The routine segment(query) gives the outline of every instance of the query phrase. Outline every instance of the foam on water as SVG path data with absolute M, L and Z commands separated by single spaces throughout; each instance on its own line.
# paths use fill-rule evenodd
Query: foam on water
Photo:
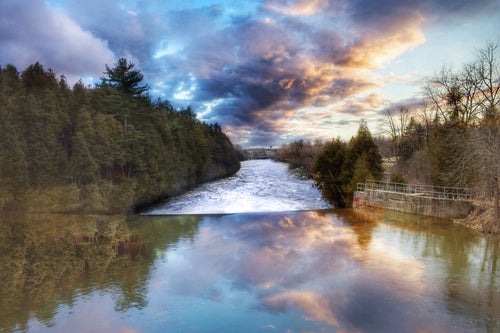
M 301 179 L 289 172 L 286 164 L 268 160 L 253 160 L 243 162 L 240 171 L 234 176 L 204 185 L 173 199 L 166 203 L 153 209 L 145 214 L 155 215 L 164 214 L 219 214 L 290 211 L 323 209 L 332 208 L 321 196 L 320 192 L 314 187 L 311 180 Z

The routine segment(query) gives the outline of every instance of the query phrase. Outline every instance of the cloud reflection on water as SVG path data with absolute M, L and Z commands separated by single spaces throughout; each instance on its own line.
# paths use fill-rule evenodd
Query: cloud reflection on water
M 168 256 L 166 265 L 160 269 L 156 278 L 161 280 L 159 292 L 176 292 L 184 296 L 205 297 L 217 302 L 226 302 L 232 291 L 245 291 L 254 295 L 257 302 L 253 308 L 277 314 L 290 315 L 298 311 L 307 320 L 324 323 L 336 327 L 339 331 L 394 332 L 413 332 L 417 326 L 424 331 L 440 331 L 436 315 L 429 308 L 432 304 L 422 304 L 421 294 L 425 288 L 422 277 L 425 267 L 423 263 L 391 246 L 375 236 L 370 237 L 368 243 L 359 242 L 359 238 L 366 238 L 365 232 L 371 232 L 370 221 L 366 222 L 366 231 L 359 225 L 356 231 L 344 223 L 341 215 L 305 212 L 301 213 L 265 215 L 233 215 L 221 217 L 208 217 L 200 227 L 192 246 L 180 246 L 178 250 Z M 221 278 L 231 285 L 228 292 L 220 282 Z
M 499 242 L 497 238 L 479 236 L 441 221 L 395 212 L 364 209 L 262 214 L 241 214 L 217 216 L 155 216 L 105 217 L 54 215 L 7 217 L 0 223 L 1 285 L 0 330 L 35 332 L 90 332 L 163 332 L 167 331 L 202 332 L 447 332 L 497 331 L 500 308 L 500 296 L 498 292 Z

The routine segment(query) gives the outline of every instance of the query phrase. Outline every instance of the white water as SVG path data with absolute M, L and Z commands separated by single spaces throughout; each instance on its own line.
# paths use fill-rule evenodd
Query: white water
M 323 200 L 319 191 L 314 187 L 311 180 L 300 179 L 289 172 L 287 164 L 277 162 L 270 160 L 252 160 L 242 162 L 242 166 L 238 173 L 234 176 L 204 185 L 171 200 L 165 204 L 155 208 L 146 213 L 155 215 L 164 214 L 218 214 L 289 211 L 310 210 L 331 208 L 330 204 Z

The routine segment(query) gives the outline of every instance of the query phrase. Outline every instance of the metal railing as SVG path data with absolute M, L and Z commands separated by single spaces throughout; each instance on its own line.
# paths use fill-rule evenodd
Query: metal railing
M 369 180 L 364 183 L 357 183 L 357 191 L 371 190 L 386 191 L 409 194 L 410 195 L 417 195 L 444 199 L 463 200 L 472 200 L 472 189 L 468 188 L 448 187 L 435 186 L 429 185 L 396 183 L 380 181 Z

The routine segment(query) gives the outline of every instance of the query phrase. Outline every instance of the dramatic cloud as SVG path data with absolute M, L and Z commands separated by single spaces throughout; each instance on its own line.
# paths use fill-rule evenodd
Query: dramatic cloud
M 408 68 L 395 74 L 382 73 L 396 58 L 426 43 L 428 31 L 438 26 L 461 27 L 465 21 L 474 17 L 491 20 L 499 19 L 500 5 L 494 0 L 466 1 L 355 0 L 315 0 L 209 1 L 124 1 L 32 0 L 1 3 L 0 39 L 2 43 L 0 61 L 23 67 L 37 60 L 59 72 L 83 76 L 101 74 L 105 64 L 111 65 L 117 57 L 125 56 L 137 64 L 152 88 L 151 94 L 170 100 L 174 106 L 192 106 L 202 120 L 220 123 L 234 141 L 249 145 L 274 144 L 293 137 L 289 132 L 301 132 L 307 137 L 337 135 L 334 128 L 329 131 L 319 123 L 308 133 L 302 129 L 310 125 L 300 118 L 308 110 L 319 112 L 324 124 L 345 120 L 352 129 L 353 117 L 373 118 L 385 102 L 381 93 L 386 84 L 400 80 L 411 80 L 415 69 Z M 379 100 L 374 104 L 366 97 L 376 95 Z
M 105 63 L 112 63 L 115 57 L 112 51 L 108 49 L 107 41 L 95 37 L 89 32 L 84 30 L 71 19 L 62 13 L 45 6 L 42 0 L 32 0 L 28 1 L 0 1 L 0 42 L 1 46 L 0 57 L 2 64 L 11 63 L 23 69 L 37 61 L 61 74 L 76 78 L 101 74 Z

